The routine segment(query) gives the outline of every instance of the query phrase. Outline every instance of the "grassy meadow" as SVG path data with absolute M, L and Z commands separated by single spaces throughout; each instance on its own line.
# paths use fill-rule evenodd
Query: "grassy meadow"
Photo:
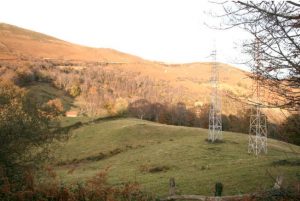
M 247 153 L 248 136 L 244 134 L 228 132 L 223 132 L 224 142 L 211 144 L 206 141 L 208 133 L 206 129 L 167 125 L 131 118 L 103 118 L 77 117 L 73 118 L 61 117 L 61 127 L 70 127 L 76 125 L 72 131 L 70 137 L 66 142 L 52 144 L 52 150 L 56 160 L 50 162 L 62 182 L 71 183 L 83 182 L 105 169 L 108 169 L 108 180 L 114 185 L 119 185 L 129 181 L 140 183 L 145 191 L 164 196 L 168 194 L 169 177 L 174 177 L 177 185 L 177 192 L 181 194 L 190 194 L 213 195 L 215 182 L 222 182 L 224 186 L 224 194 L 229 195 L 246 193 L 271 188 L 277 175 L 284 175 L 285 185 L 290 185 L 300 179 L 299 157 L 300 147 L 272 139 L 268 139 L 268 155 L 255 156 Z M 29 91 L 40 103 L 44 103 L 51 99 L 58 97 L 62 100 L 65 110 L 76 107 L 73 99 L 64 92 L 44 83 L 40 83 L 27 87 Z
M 228 195 L 252 192 L 272 187 L 274 183 L 273 177 L 283 174 L 285 183 L 290 185 L 300 178 L 299 157 L 300 148 L 280 141 L 268 139 L 268 155 L 255 156 L 247 153 L 248 135 L 224 131 L 224 142 L 213 144 L 206 142 L 207 134 L 206 129 L 165 125 L 131 118 L 117 118 L 115 119 L 102 119 L 83 124 L 78 128 L 73 130 L 70 139 L 64 143 L 53 145 L 54 154 L 57 158 L 53 165 L 61 180 L 67 183 L 82 182 L 96 175 L 99 171 L 108 168 L 109 182 L 116 185 L 131 181 L 140 183 L 145 191 L 152 192 L 161 196 L 167 195 L 169 178 L 174 177 L 176 181 L 178 194 L 193 194 L 212 195 L 214 191 L 214 184 L 221 181 L 224 186 L 224 194 Z M 64 117 L 61 125 L 68 125 L 78 122 L 90 122 L 88 117 L 68 118 Z

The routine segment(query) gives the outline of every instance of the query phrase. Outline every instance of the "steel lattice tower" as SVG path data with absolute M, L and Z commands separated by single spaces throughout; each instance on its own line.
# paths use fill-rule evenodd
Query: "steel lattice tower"
M 253 101 L 255 104 L 253 108 L 251 108 L 250 121 L 249 134 L 248 153 L 252 153 L 252 152 L 256 155 L 260 154 L 262 152 L 267 153 L 267 117 L 263 114 L 261 110 L 262 106 L 260 98 L 263 94 L 263 90 L 260 85 L 259 81 L 260 75 L 260 67 L 261 65 L 260 60 L 261 62 L 260 53 L 260 47 L 259 42 L 256 41 L 255 46 L 255 66 L 253 83 L 252 87 L 253 97 Z
M 210 78 L 211 84 L 211 102 L 209 116 L 209 130 L 208 139 L 210 142 L 214 142 L 217 140 L 222 140 L 222 129 L 221 108 L 221 99 L 218 90 L 219 74 L 218 69 L 218 65 L 216 61 L 216 51 L 215 49 L 212 53 L 213 60 L 211 70 L 211 80 Z

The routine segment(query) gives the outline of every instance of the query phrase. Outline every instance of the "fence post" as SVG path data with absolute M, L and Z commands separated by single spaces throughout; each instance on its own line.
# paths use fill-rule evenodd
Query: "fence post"
M 176 185 L 175 180 L 172 176 L 169 180 L 169 196 L 175 195 L 176 193 Z
M 277 176 L 276 181 L 273 188 L 276 189 L 280 189 L 282 186 L 283 180 L 283 176 L 279 175 L 281 176 Z
M 223 186 L 223 184 L 219 182 L 215 184 L 215 196 L 222 196 Z

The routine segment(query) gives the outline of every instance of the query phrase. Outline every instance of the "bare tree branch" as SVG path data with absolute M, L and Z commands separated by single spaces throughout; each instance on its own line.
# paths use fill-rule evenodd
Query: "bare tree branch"
M 265 1 L 256 2 L 252 1 L 236 1 L 234 2 L 223 2 L 222 6 L 225 14 L 221 15 L 226 19 L 226 29 L 233 27 L 239 27 L 247 31 L 253 36 L 253 40 L 246 40 L 243 45 L 245 53 L 250 54 L 253 59 L 249 64 L 254 74 L 249 76 L 258 80 L 268 93 L 272 93 L 275 98 L 280 100 L 278 104 L 274 101 L 273 106 L 296 111 L 300 111 L 300 28 L 300 4 L 290 1 L 285 2 Z M 259 69 L 256 68 L 254 60 L 256 51 L 255 46 L 257 40 L 260 44 L 260 51 L 259 49 L 260 60 Z

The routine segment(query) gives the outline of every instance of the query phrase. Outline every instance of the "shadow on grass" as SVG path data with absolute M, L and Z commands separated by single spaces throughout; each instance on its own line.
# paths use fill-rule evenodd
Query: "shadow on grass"
M 106 152 L 105 153 L 101 152 L 99 154 L 91 156 L 85 157 L 85 158 L 69 160 L 59 162 L 55 165 L 60 166 L 71 165 L 88 162 L 97 161 L 103 160 L 114 156 L 127 151 L 134 149 L 136 149 L 144 147 L 143 145 L 139 145 L 135 146 L 127 145 L 126 147 L 122 148 L 116 148 L 110 151 Z
M 277 166 L 300 166 L 300 159 L 284 159 L 282 160 L 273 161 L 272 164 L 272 165 Z
M 143 164 L 145 165 L 141 165 L 139 169 L 141 173 L 154 173 L 165 172 L 171 169 L 169 166 L 163 165 L 155 165 Z
M 226 141 L 217 139 L 214 141 L 213 141 L 209 139 L 205 139 L 206 142 L 210 144 L 219 144 L 226 143 Z
M 70 132 L 81 127 L 93 124 L 93 123 L 97 123 L 104 122 L 112 120 L 120 119 L 125 118 L 122 116 L 112 116 L 108 117 L 103 117 L 99 118 L 86 122 L 83 123 L 80 121 L 68 126 L 63 127 L 59 127 L 55 129 L 54 129 L 53 133 L 58 134 L 68 134 L 69 137 L 70 133 Z

